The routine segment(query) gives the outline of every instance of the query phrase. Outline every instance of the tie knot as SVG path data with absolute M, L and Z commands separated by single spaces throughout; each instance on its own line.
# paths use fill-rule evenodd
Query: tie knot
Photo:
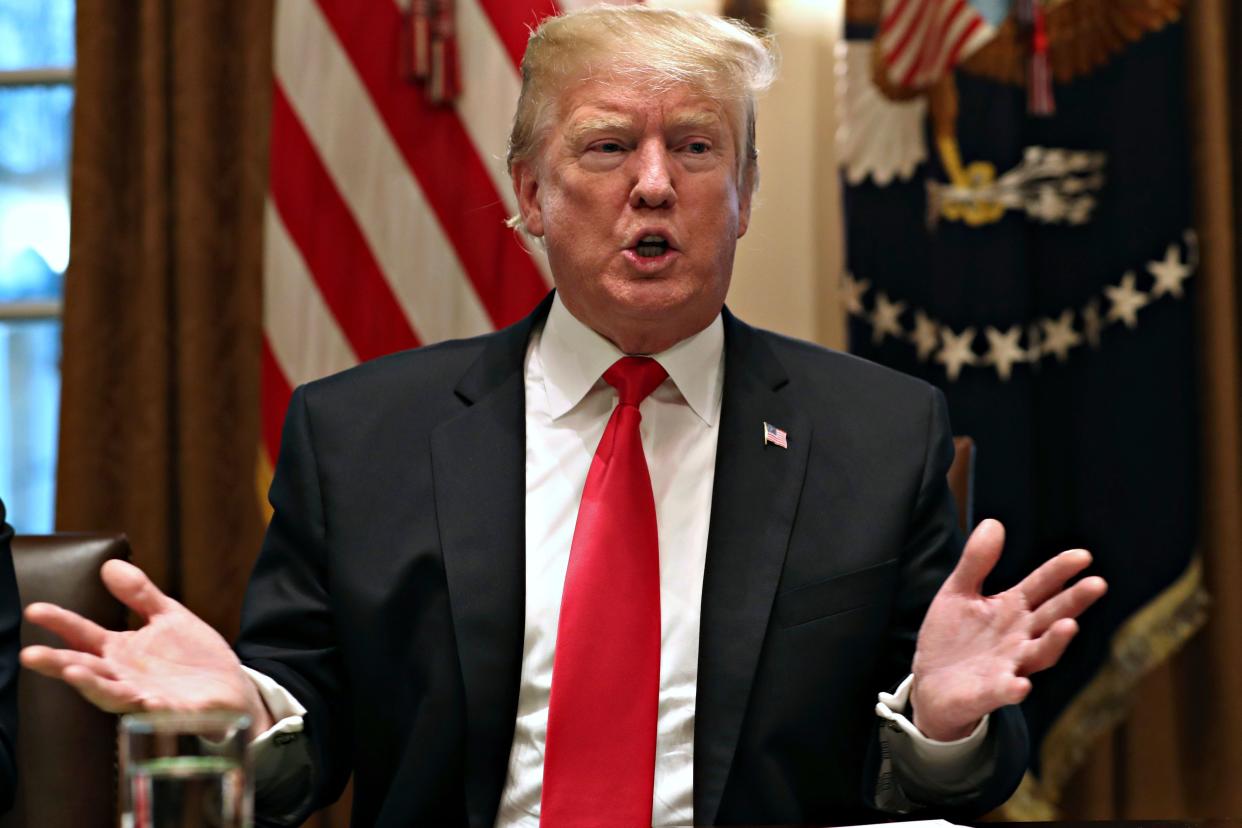
M 631 405 L 636 407 L 660 385 L 667 376 L 665 369 L 655 360 L 648 357 L 623 357 L 606 370 L 603 376 L 606 382 L 618 390 L 621 405 Z

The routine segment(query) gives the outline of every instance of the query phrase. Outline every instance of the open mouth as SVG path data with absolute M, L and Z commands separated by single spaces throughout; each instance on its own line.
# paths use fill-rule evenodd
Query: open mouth
M 670 248 L 669 242 L 662 236 L 653 234 L 645 236 L 639 240 L 633 249 L 639 257 L 648 258 L 657 258 L 667 252 Z

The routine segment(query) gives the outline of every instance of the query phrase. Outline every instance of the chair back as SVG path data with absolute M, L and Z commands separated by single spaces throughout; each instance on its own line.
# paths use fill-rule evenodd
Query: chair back
M 44 828 L 110 828 L 117 824 L 116 717 L 98 710 L 63 683 L 23 669 L 20 676 L 17 751 L 18 785 L 13 809 L 0 820 L 0 827 L 37 826 Z M 59 534 L 46 536 L 17 536 L 11 544 L 18 587 L 23 606 L 39 601 L 58 604 L 113 630 L 126 628 L 126 609 L 105 589 L 99 577 L 100 566 L 109 559 L 129 557 L 129 544 L 123 536 Z M 22 622 L 21 646 L 36 644 L 60 645 L 56 637 L 40 628 Z
M 974 527 L 973 516 L 975 445 L 970 436 L 956 436 L 953 438 L 955 455 L 947 476 L 950 489 L 955 499 L 958 511 L 959 525 L 964 535 L 968 535 Z

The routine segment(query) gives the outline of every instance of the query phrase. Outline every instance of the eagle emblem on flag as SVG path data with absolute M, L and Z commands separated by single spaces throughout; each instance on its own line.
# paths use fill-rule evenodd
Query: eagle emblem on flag
M 1064 175 L 1048 181 L 1049 166 L 1040 157 L 999 175 L 993 163 L 963 160 L 957 138 L 958 95 L 957 71 L 1026 89 L 1030 114 L 1047 116 L 1056 112 L 1052 81 L 1064 84 L 1101 68 L 1130 44 L 1178 20 L 1185 0 L 847 0 L 847 22 L 876 28 L 870 55 L 870 90 L 847 90 L 851 121 L 873 125 L 875 136 L 843 136 L 845 160 L 876 151 L 864 147 L 872 140 L 899 149 L 903 157 L 871 160 L 879 165 L 877 181 L 893 175 L 892 168 L 912 171 L 912 161 L 926 157 L 922 134 L 923 114 L 930 119 L 935 150 L 948 179 L 930 189 L 929 220 L 948 219 L 976 226 L 997 222 L 1009 209 L 1021 209 L 1040 222 L 1080 224 L 1088 220 L 1096 202 L 1093 193 L 1103 187 L 1102 159 L 1084 157 Z M 892 126 L 904 128 L 906 138 L 893 137 Z M 911 104 L 918 104 L 919 118 L 912 117 Z

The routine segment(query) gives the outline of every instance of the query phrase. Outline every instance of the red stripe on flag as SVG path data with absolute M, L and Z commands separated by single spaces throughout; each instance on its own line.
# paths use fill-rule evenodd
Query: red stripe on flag
M 528 2 L 515 2 L 515 0 L 478 0 L 480 4 L 509 55 L 515 67 L 519 67 L 531 32 L 546 17 L 559 14 L 559 10 L 554 0 L 528 0 Z
M 984 21 L 981 17 L 976 17 L 961 34 L 951 49 L 949 56 L 948 65 L 952 66 L 957 64 L 959 54 L 972 35 L 982 26 Z
M 506 209 L 467 132 L 453 108 L 430 106 L 420 88 L 402 80 L 399 71 L 401 13 L 392 1 L 359 6 L 352 0 L 318 0 L 325 17 L 344 48 L 455 251 L 493 323 L 499 328 L 525 316 L 549 290 L 532 258 L 504 225 Z
M 370 249 L 279 83 L 275 83 L 272 104 L 270 186 L 273 201 L 294 243 L 298 247 L 324 299 L 360 360 L 365 360 L 421 344 Z M 281 309 L 269 309 L 269 313 L 279 313 Z
M 910 25 L 903 34 L 900 41 L 896 45 L 886 56 L 890 64 L 894 63 L 901 58 L 902 54 L 920 29 L 924 17 L 929 10 L 930 0 L 925 1 L 912 14 Z
M 945 12 L 945 7 L 941 6 L 941 15 L 933 22 L 931 31 L 925 39 L 919 59 L 910 71 L 904 83 L 907 86 L 911 85 L 909 79 L 916 74 L 925 74 L 929 73 L 933 76 L 925 80 L 931 81 L 938 80 L 935 76 L 940 71 L 936 61 L 944 51 L 944 45 L 942 41 L 961 11 L 967 0 L 956 0 L 949 11 Z
M 882 21 L 880 28 L 885 31 L 891 29 L 899 18 L 903 15 L 905 8 L 908 2 L 917 2 L 917 0 L 898 0 L 888 14 Z
M 270 466 L 274 468 L 279 451 L 284 419 L 292 392 L 290 385 L 272 350 L 268 337 L 264 335 L 262 344 L 261 365 L 261 432 L 264 452 Z

